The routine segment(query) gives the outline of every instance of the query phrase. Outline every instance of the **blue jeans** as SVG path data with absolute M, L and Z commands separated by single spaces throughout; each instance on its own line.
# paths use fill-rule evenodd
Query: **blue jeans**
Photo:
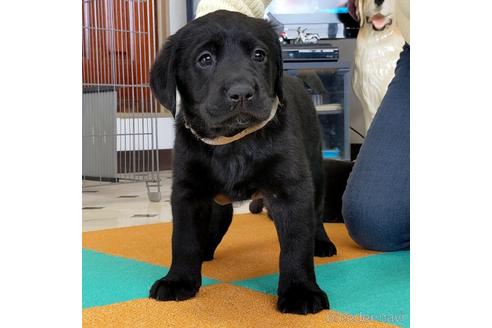
M 342 211 L 346 226 L 352 239 L 362 247 L 370 250 L 387 251 L 394 251 L 408 249 L 410 245 L 410 215 L 409 174 L 410 104 L 410 47 L 405 45 L 397 65 L 394 77 L 368 132 L 348 180 L 342 201 Z

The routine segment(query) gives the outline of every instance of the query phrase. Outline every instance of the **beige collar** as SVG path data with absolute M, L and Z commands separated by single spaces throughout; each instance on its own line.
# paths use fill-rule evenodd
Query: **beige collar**
M 269 117 L 265 120 L 255 125 L 245 129 L 235 135 L 229 137 L 223 136 L 218 137 L 213 139 L 200 137 L 185 121 L 185 127 L 189 129 L 195 136 L 203 142 L 210 145 L 223 145 L 231 143 L 240 139 L 262 128 L 271 120 L 272 120 L 276 113 L 278 107 L 280 103 L 278 97 L 275 98 Z

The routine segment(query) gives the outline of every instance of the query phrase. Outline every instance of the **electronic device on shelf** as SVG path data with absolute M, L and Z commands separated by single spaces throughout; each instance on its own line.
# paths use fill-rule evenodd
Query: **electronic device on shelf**
M 299 62 L 328 61 L 338 61 L 339 57 L 339 48 L 334 46 L 328 45 L 282 45 L 282 57 L 284 62 Z

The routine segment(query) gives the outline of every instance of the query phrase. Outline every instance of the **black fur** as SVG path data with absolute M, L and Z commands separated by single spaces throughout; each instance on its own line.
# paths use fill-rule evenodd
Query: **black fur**
M 213 259 L 214 252 L 229 227 L 233 213 L 231 205 L 221 206 L 213 201 L 216 195 L 223 194 L 236 201 L 249 199 L 255 191 L 262 191 L 265 205 L 273 218 L 281 246 L 278 309 L 283 312 L 306 314 L 329 308 L 327 296 L 316 283 L 313 256 L 332 256 L 337 250 L 325 233 L 321 219 L 324 185 L 319 125 L 313 104 L 300 81 L 283 76 L 280 46 L 277 35 L 266 21 L 247 17 L 238 13 L 219 11 L 192 21 L 170 38 L 158 56 L 151 71 L 151 87 L 158 100 L 175 114 L 176 108 L 175 87 L 182 95 L 182 105 L 176 117 L 176 134 L 174 150 L 173 185 L 171 200 L 173 215 L 172 264 L 169 273 L 152 286 L 149 296 L 158 300 L 181 300 L 193 297 L 198 291 L 201 284 L 201 262 Z M 235 142 L 220 146 L 213 146 L 203 143 L 185 127 L 185 122 L 202 137 L 230 136 L 247 127 L 267 119 L 276 95 L 281 103 L 274 119 L 261 129 Z M 239 87 L 250 91 L 238 97 L 230 97 L 231 91 Z M 267 56 L 260 62 L 261 50 Z M 204 52 L 208 59 L 202 61 Z
M 342 198 L 353 166 L 353 162 L 349 161 L 336 160 L 332 159 L 324 159 L 323 163 L 325 179 L 325 186 L 324 209 L 322 216 L 323 222 L 339 223 L 343 223 L 344 221 L 342 213 Z M 249 205 L 249 209 L 251 213 L 256 214 L 262 212 L 264 206 L 262 197 L 257 199 L 252 200 Z
M 329 159 L 325 159 L 323 162 L 325 177 L 325 196 L 323 216 L 324 222 L 336 222 L 340 223 L 344 221 L 342 213 L 342 198 L 353 166 L 353 162 L 347 161 Z

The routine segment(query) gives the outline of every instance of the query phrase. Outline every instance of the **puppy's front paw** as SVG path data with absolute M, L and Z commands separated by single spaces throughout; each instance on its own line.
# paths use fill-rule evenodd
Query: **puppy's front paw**
M 198 291 L 197 283 L 192 283 L 188 281 L 182 280 L 175 280 L 167 279 L 165 277 L 156 281 L 151 288 L 149 293 L 149 297 L 155 299 L 159 301 L 167 301 L 172 300 L 179 301 L 188 299 L 194 297 Z
M 337 254 L 337 250 L 335 245 L 329 240 L 315 240 L 315 244 L 314 255 L 318 257 L 330 257 Z
M 279 296 L 277 304 L 278 310 L 283 313 L 305 314 L 310 313 L 316 313 L 324 309 L 329 309 L 329 302 L 326 293 L 316 286 L 315 288 L 309 288 L 305 286 L 292 286 Z

